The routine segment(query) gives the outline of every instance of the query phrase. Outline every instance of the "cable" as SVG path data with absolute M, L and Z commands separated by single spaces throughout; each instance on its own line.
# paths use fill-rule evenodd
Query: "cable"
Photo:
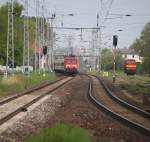
M 107 18 L 109 15 L 110 10 L 114 0 L 110 0 L 112 1 L 110 3 L 107 11 L 104 19 L 103 24 L 107 21 Z

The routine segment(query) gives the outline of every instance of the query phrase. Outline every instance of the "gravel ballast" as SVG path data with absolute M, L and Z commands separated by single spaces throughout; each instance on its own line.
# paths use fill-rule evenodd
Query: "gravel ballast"
M 25 142 L 29 138 L 39 133 L 43 128 L 50 127 L 59 122 L 67 123 L 71 123 L 86 129 L 89 134 L 94 142 L 148 142 L 148 138 L 133 130 L 121 124 L 109 116 L 99 110 L 88 100 L 87 95 L 88 78 L 85 76 L 79 76 L 74 79 L 56 91 L 44 98 L 34 106 L 30 107 L 27 112 L 22 112 L 22 117 L 21 117 L 2 133 L 0 135 L 0 142 Z

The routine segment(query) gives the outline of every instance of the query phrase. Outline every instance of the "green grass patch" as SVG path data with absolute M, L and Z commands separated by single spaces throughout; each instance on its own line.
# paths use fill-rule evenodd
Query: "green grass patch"
M 70 125 L 72 124 L 68 124 L 58 123 L 60 124 L 56 124 L 54 127 L 48 128 L 42 131 L 39 135 L 34 137 L 27 141 L 28 142 L 91 142 L 90 138 L 86 132 L 82 129 L 76 126 Z
M 46 73 L 44 77 L 43 74 L 33 73 L 28 76 L 22 74 L 18 74 L 13 76 L 10 76 L 6 79 L 1 79 L 0 82 L 0 96 L 8 95 L 9 94 L 16 93 L 20 91 L 22 91 L 33 86 L 35 86 L 45 81 L 51 81 L 56 80 L 56 78 L 55 74 L 51 73 Z
M 122 78 L 128 81 L 133 80 L 136 82 L 140 82 L 144 83 L 149 82 L 150 84 L 150 77 L 149 77 L 145 75 L 127 75 L 123 72 L 119 71 L 121 72 L 117 72 L 117 76 L 124 77 Z
M 127 75 L 122 71 L 117 71 L 116 74 L 116 83 L 117 87 L 118 87 L 122 90 L 126 90 L 128 92 L 132 95 L 132 99 L 130 96 L 130 100 L 131 99 L 139 104 L 144 104 L 143 99 L 143 97 L 148 95 L 149 97 L 150 93 L 150 77 L 149 77 L 145 75 Z M 106 78 L 112 82 L 113 78 L 112 79 L 113 73 L 114 72 L 109 72 L 109 76 Z
M 132 93 L 135 94 L 141 94 L 141 95 L 145 94 L 149 94 L 150 90 L 150 77 L 143 75 L 127 75 L 123 72 L 121 71 L 117 71 L 116 74 L 116 79 L 119 83 L 119 87 L 122 89 L 127 90 Z M 109 72 L 109 74 L 108 79 L 111 80 L 112 80 L 113 72 Z
M 29 76 L 26 76 L 25 83 L 24 82 L 25 87 L 27 87 L 38 84 L 44 81 L 52 81 L 56 79 L 56 78 L 55 74 L 51 73 L 46 73 L 44 77 L 43 74 L 33 73 Z
M 86 72 L 91 75 L 97 75 L 99 73 L 94 70 L 91 71 Z
M 0 82 L 2 80 L 2 76 L 0 74 Z

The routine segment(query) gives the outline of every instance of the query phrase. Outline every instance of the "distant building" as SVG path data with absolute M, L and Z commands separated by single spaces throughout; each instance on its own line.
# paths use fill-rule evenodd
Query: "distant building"
M 124 48 L 120 50 L 122 57 L 122 58 L 127 59 L 135 59 L 137 63 L 142 63 L 143 59 L 143 57 L 141 57 L 136 53 L 135 52 L 135 51 L 130 49 Z

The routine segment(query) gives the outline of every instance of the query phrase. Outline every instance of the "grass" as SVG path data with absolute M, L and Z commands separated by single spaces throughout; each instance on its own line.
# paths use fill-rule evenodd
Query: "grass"
M 54 74 L 50 73 L 46 73 L 44 77 L 43 74 L 32 73 L 32 74 L 29 75 L 31 76 L 28 76 L 20 74 L 15 75 L 11 76 L 10 76 L 6 79 L 1 79 L 0 82 L 0 96 L 2 96 L 10 94 L 16 93 L 20 91 L 22 91 L 33 86 L 35 86 L 39 84 L 44 81 L 52 81 L 56 79 L 56 76 Z
M 48 128 L 44 130 L 38 135 L 34 137 L 27 141 L 28 142 L 91 142 L 90 138 L 85 131 L 85 130 L 82 129 L 76 126 L 74 126 L 70 124 L 67 124 L 59 123 L 54 126 L 55 127 Z
M 116 74 L 116 85 L 122 90 L 127 90 L 131 95 L 132 93 L 132 99 L 137 102 L 144 103 L 143 101 L 143 97 L 146 96 L 150 96 L 150 77 L 149 77 L 145 75 L 127 75 L 123 72 L 121 71 L 117 71 Z M 112 80 L 113 73 L 111 72 L 109 72 L 109 76 L 106 78 L 112 82 L 113 78 Z
M 0 75 L 0 82 L 2 79 L 2 75 Z
M 145 75 L 126 75 L 125 73 L 121 72 L 117 72 L 117 75 L 124 78 L 125 80 L 129 81 L 133 81 L 143 83 L 150 83 L 150 77 L 149 77 Z
M 123 72 L 119 71 L 120 72 L 116 72 L 116 83 L 119 85 L 117 86 L 123 90 L 126 90 L 132 94 L 133 94 L 133 99 L 134 99 L 139 102 L 140 101 L 141 101 L 144 95 L 150 95 L 150 77 L 143 75 L 127 75 Z M 109 75 L 108 79 L 111 80 L 112 80 L 112 73 L 109 73 Z
M 92 71 L 88 71 L 87 74 L 92 75 L 97 75 L 101 74 L 97 71 L 93 70 Z

